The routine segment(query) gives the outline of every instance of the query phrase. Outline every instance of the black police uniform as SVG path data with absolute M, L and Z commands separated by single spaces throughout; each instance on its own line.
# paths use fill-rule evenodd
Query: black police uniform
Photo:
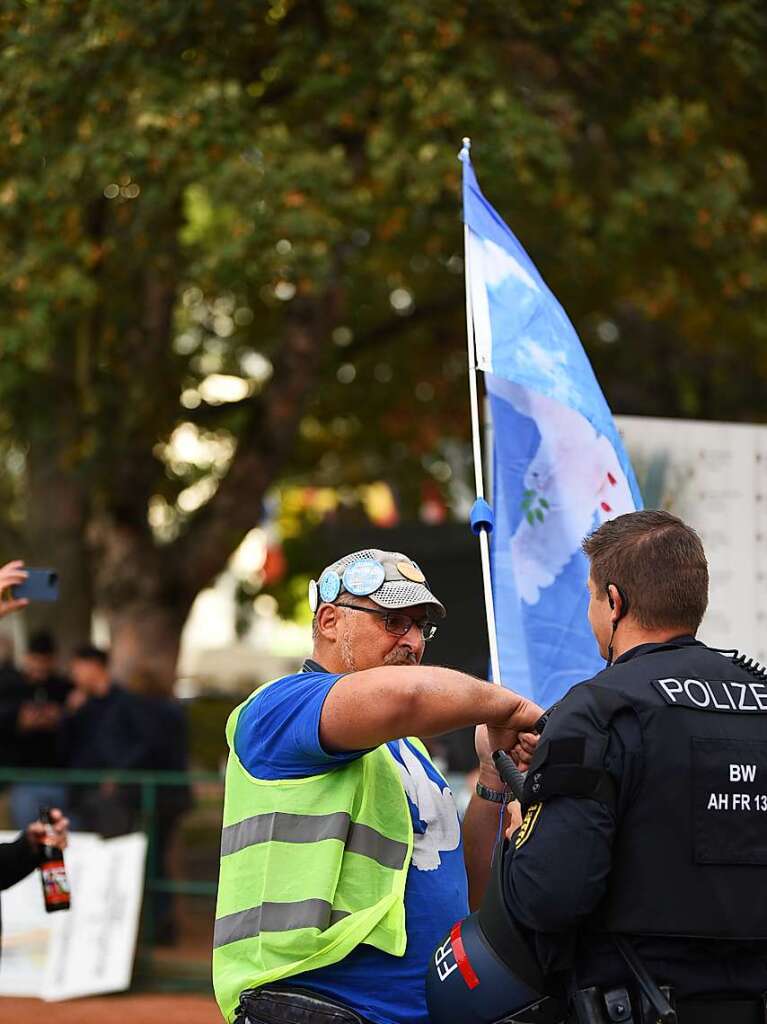
M 630 650 L 592 680 L 574 687 L 551 714 L 526 779 L 523 823 L 508 846 L 495 885 L 477 919 L 483 943 L 472 942 L 477 961 L 448 975 L 444 961 L 429 976 L 430 1007 L 435 1024 L 492 1020 L 499 1003 L 481 1008 L 482 960 L 490 946 L 518 978 L 559 997 L 594 984 L 603 988 L 632 981 L 612 935 L 626 935 L 656 981 L 670 985 L 677 1000 L 759 1000 L 767 986 L 767 677 L 728 651 L 722 654 L 685 635 L 663 644 L 645 644 Z M 465 983 L 467 976 L 479 979 L 471 989 Z M 722 1020 L 737 1020 L 724 1007 Z M 465 1011 L 456 1010 L 461 998 L 466 999 Z M 505 934 L 498 910 L 511 930 Z

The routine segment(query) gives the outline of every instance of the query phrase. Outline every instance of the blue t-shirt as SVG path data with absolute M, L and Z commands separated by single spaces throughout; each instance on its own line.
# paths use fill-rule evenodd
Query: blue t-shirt
M 400 769 L 410 809 L 414 831 L 414 848 L 405 888 L 407 947 L 403 957 L 392 956 L 363 943 L 341 962 L 284 980 L 339 1000 L 376 1024 L 429 1024 L 425 998 L 425 977 L 430 955 L 455 922 L 468 914 L 468 897 L 459 820 L 449 787 L 434 767 L 407 739 L 387 743 Z M 327 753 L 319 741 L 319 721 L 325 698 L 340 676 L 320 671 L 306 671 L 284 678 L 256 694 L 240 714 L 234 740 L 235 751 L 243 766 L 255 777 L 263 779 L 293 778 L 321 774 L 357 759 L 368 751 Z

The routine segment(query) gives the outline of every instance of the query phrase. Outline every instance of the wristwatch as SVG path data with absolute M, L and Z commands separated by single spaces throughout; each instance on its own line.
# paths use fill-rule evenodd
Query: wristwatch
M 499 804 L 504 804 L 508 803 L 511 797 L 506 788 L 500 791 L 487 787 L 478 781 L 475 788 L 476 794 L 481 798 Z

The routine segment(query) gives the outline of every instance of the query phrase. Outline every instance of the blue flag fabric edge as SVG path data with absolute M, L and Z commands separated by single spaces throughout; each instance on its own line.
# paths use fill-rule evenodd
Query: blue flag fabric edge
M 461 156 L 463 167 L 463 217 L 471 236 L 480 241 L 489 241 L 510 253 L 526 274 L 534 280 L 538 288 L 536 312 L 546 308 L 554 321 L 548 335 L 552 342 L 564 342 L 566 355 L 577 364 L 568 368 L 580 379 L 577 389 L 568 389 L 567 395 L 555 395 L 545 380 L 516 363 L 499 360 L 494 344 L 491 364 L 483 367 L 502 377 L 565 401 L 587 418 L 599 433 L 606 436 L 615 450 L 633 495 L 636 507 L 641 507 L 642 501 L 635 475 L 614 422 L 613 417 L 587 355 L 568 316 L 518 239 L 481 191 L 468 151 L 463 149 Z M 509 337 L 506 344 L 513 345 L 518 339 L 518 332 L 516 337 Z M 481 331 L 481 323 L 475 323 L 475 331 Z
M 514 456 L 529 468 L 537 452 L 546 447 L 540 435 L 535 439 L 536 415 L 541 416 L 541 402 L 530 402 L 526 409 L 525 389 L 537 392 L 539 396 L 562 402 L 590 423 L 594 432 L 589 445 L 609 445 L 622 471 L 627 491 L 621 496 L 635 507 L 643 507 L 636 479 L 605 398 L 573 325 L 517 238 L 481 192 L 467 150 L 462 151 L 464 215 L 471 247 L 470 280 L 474 296 L 478 270 L 487 287 L 486 332 L 500 336 L 504 347 L 517 342 L 520 329 L 563 347 L 561 363 L 575 362 L 582 384 L 581 389 L 551 389 L 548 379 L 536 379 L 536 368 L 497 358 L 496 337 L 488 336 L 485 343 L 491 357 L 480 367 L 493 372 L 486 377 L 497 437 L 502 435 L 506 442 L 527 432 L 526 446 Z M 520 533 L 520 489 L 524 490 L 524 469 L 517 468 L 515 481 L 509 480 L 508 452 L 500 459 L 497 442 L 494 451 L 495 509 L 496 525 L 492 544 L 493 584 L 503 683 L 547 706 L 556 701 L 574 684 L 591 676 L 603 665 L 586 617 L 588 563 L 579 541 L 610 514 L 606 501 L 587 523 L 580 517 L 578 541 L 548 587 L 538 584 L 524 601 L 518 593 L 512 536 Z M 511 266 L 512 290 L 500 293 L 493 260 L 509 258 L 519 266 Z M 508 306 L 525 314 L 517 320 L 508 317 Z M 476 256 L 485 266 L 474 267 Z M 482 325 L 477 325 L 475 313 L 475 338 Z M 496 280 L 483 272 L 489 268 Z M 573 393 L 577 400 L 567 401 Z

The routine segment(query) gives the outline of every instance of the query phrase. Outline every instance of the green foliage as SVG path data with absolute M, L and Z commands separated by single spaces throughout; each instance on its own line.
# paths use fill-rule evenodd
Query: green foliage
M 767 203 L 761 124 L 767 99 L 767 13 L 760 0 L 570 0 L 441 4 L 431 0 L 275 0 L 271 2 L 50 0 L 5 6 L 0 14 L 5 90 L 0 117 L 0 396 L 2 444 L 49 445 L 82 481 L 94 513 L 140 524 L 153 500 L 157 542 L 182 537 L 227 472 L 237 444 L 270 455 L 257 410 L 270 394 L 270 375 L 292 321 L 312 323 L 321 364 L 290 459 L 268 469 L 289 479 L 334 484 L 385 478 L 394 482 L 406 510 L 417 506 L 425 467 L 441 463 L 445 443 L 467 436 L 458 150 L 462 135 L 473 136 L 475 165 L 486 193 L 519 235 L 578 326 L 615 411 L 739 419 L 764 418 Z M 168 458 L 167 439 L 188 420 L 229 453 L 206 463 Z M 244 380 L 240 401 L 220 401 L 210 394 L 211 373 Z

